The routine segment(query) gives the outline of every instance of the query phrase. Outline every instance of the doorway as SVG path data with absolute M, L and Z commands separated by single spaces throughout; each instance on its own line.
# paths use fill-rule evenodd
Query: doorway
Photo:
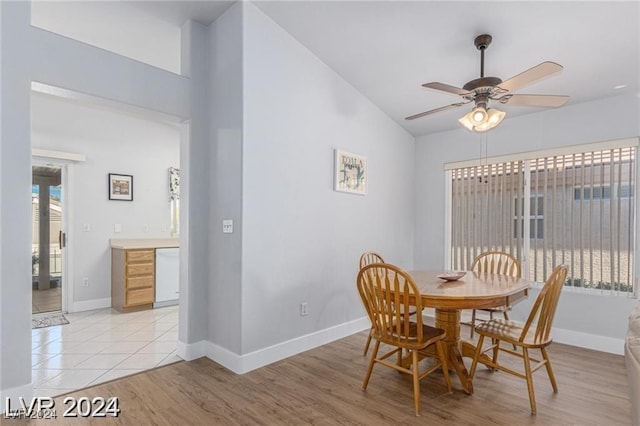
M 66 235 L 64 231 L 63 196 L 63 167 L 51 164 L 44 165 L 32 164 L 32 186 L 31 190 L 32 208 L 32 244 L 31 248 L 32 268 L 32 314 L 39 314 L 62 311 L 62 295 L 64 251 L 66 244 Z

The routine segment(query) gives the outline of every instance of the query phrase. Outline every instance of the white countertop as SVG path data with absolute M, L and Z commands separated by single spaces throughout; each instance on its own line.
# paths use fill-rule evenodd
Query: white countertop
M 122 249 L 133 249 L 156 248 L 162 248 L 179 247 L 179 238 L 138 238 L 136 239 L 110 239 L 111 248 Z

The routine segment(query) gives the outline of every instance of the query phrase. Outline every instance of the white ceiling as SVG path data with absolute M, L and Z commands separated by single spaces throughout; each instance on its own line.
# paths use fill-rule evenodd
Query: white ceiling
M 477 35 L 487 33 L 493 35 L 493 43 L 485 53 L 485 75 L 506 79 L 546 60 L 557 62 L 565 67 L 562 73 L 517 92 L 523 93 L 571 95 L 570 104 L 616 95 L 624 91 L 639 92 L 640 19 L 639 2 L 485 2 L 375 1 L 366 2 L 258 2 L 257 6 L 412 134 L 418 135 L 456 128 L 458 118 L 472 108 L 467 106 L 408 122 L 403 118 L 409 115 L 457 102 L 459 97 L 422 88 L 424 82 L 438 81 L 461 87 L 468 81 L 480 76 L 480 54 L 472 42 Z M 509 116 L 537 112 L 539 108 L 502 106 Z M 612 89 L 618 85 L 628 85 L 625 89 Z
M 562 73 L 518 91 L 520 93 L 570 95 L 570 104 L 628 93 L 640 94 L 640 1 L 605 2 L 583 1 L 553 2 L 549 1 L 499 2 L 470 1 L 260 1 L 254 2 L 260 9 L 413 135 L 420 135 L 456 128 L 458 118 L 472 108 L 466 106 L 409 122 L 403 119 L 409 115 L 457 102 L 459 97 L 422 88 L 424 82 L 438 81 L 460 87 L 480 75 L 480 55 L 472 42 L 478 34 L 490 33 L 494 41 L 485 53 L 485 75 L 507 79 L 544 61 L 553 61 L 565 66 Z M 224 1 L 144 1 L 134 3 L 158 17 L 177 23 L 189 18 L 208 24 L 227 9 L 231 3 Z M 504 105 L 507 117 L 536 112 L 541 109 Z

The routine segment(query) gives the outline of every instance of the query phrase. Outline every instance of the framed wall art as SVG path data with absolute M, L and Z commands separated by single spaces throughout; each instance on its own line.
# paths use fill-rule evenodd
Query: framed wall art
M 133 201 L 133 175 L 126 175 L 109 173 L 108 178 L 108 182 L 109 200 Z
M 345 192 L 362 195 L 366 195 L 367 191 L 367 158 L 362 156 L 336 149 L 334 159 L 334 191 Z

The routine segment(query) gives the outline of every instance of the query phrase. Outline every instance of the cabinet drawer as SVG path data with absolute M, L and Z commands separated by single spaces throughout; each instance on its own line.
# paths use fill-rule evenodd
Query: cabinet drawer
M 142 289 L 135 289 L 126 291 L 126 305 L 129 306 L 145 304 L 149 304 L 153 303 L 154 299 L 154 288 L 144 288 Z
M 145 264 L 128 264 L 126 267 L 126 277 L 145 275 L 154 275 L 154 263 L 147 263 Z
M 154 276 L 142 276 L 140 277 L 132 277 L 126 279 L 126 288 L 127 290 L 139 288 L 146 288 L 154 286 Z
M 146 263 L 153 262 L 155 257 L 155 252 L 152 248 L 151 250 L 146 249 L 144 250 L 126 250 L 126 261 L 129 265 L 129 263 Z

